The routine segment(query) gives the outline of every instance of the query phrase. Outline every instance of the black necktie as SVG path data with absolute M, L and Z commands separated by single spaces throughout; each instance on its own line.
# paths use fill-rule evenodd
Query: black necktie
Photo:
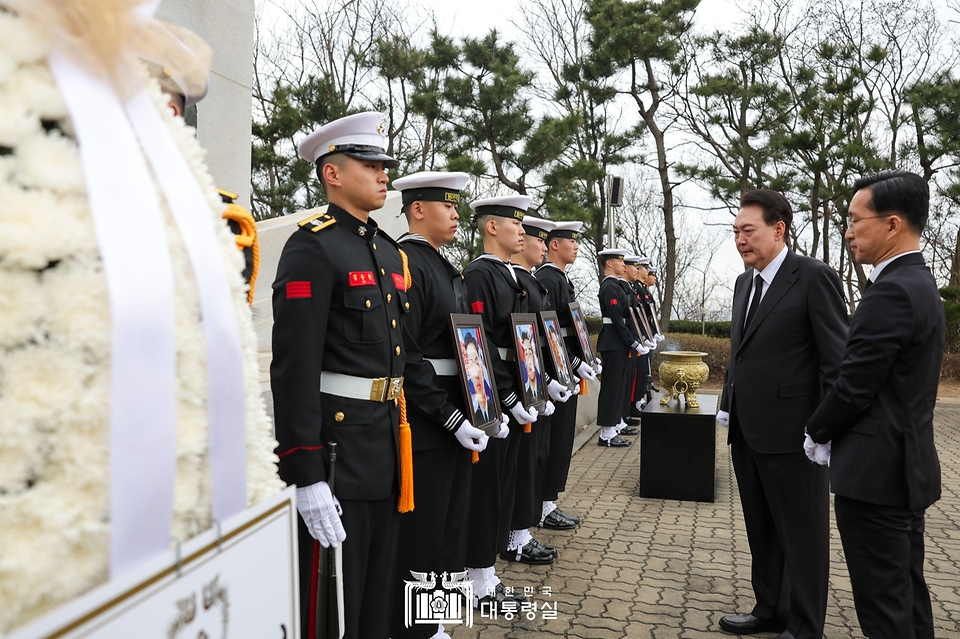
M 744 332 L 748 328 L 752 319 L 756 313 L 757 309 L 760 305 L 764 281 L 761 275 L 759 273 L 755 279 L 755 289 L 753 298 L 748 312 L 746 318 L 744 326 Z

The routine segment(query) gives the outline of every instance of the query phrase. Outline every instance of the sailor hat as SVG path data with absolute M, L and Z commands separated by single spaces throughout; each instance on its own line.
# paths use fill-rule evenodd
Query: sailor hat
M 532 200 L 529 196 L 521 195 L 512 195 L 510 196 L 504 196 L 485 198 L 473 202 L 469 205 L 474 211 L 477 216 L 482 215 L 494 215 L 523 221 L 526 212 L 529 207 Z
M 456 204 L 460 203 L 460 193 L 469 179 L 469 174 L 461 172 L 448 172 L 427 171 L 416 173 L 396 179 L 392 183 L 393 187 L 402 193 L 402 205 L 406 206 L 416 201 L 436 201 Z
M 583 221 L 566 221 L 564 222 L 555 222 L 555 228 L 549 232 L 549 239 L 557 238 L 579 240 L 581 234 L 580 232 L 583 225 Z
M 541 238 L 539 239 L 546 241 L 550 233 L 557 225 L 552 221 L 530 215 L 526 215 L 523 220 L 523 226 L 526 235 Z

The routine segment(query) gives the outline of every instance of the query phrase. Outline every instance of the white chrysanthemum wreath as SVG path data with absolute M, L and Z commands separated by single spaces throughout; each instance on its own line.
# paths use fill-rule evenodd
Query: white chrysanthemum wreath
M 0 9 L 0 633 L 19 625 L 106 581 L 108 574 L 109 508 L 110 305 L 86 195 L 78 149 L 64 102 L 45 63 L 49 43 L 15 14 Z M 184 540 L 210 527 L 211 506 L 207 454 L 207 419 L 204 344 L 196 289 L 187 255 L 170 215 L 165 211 L 177 289 L 176 306 L 178 433 L 174 535 Z M 242 278 L 242 258 L 225 223 L 221 219 L 219 238 L 225 261 L 232 272 L 231 285 L 241 329 L 245 365 L 248 503 L 253 504 L 283 488 L 276 474 L 273 430 L 261 399 L 256 361 L 257 349 Z M 209 195 L 212 216 L 219 220 L 220 203 L 191 129 L 169 112 L 156 84 L 151 81 L 149 91 L 198 182 Z M 129 242 L 139 242 L 137 223 L 130 221 Z M 129 202 L 132 212 L 139 202 Z

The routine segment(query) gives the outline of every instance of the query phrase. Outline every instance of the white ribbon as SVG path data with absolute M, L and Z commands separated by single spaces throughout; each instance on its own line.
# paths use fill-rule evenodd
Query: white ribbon
M 116 93 L 110 84 L 87 74 L 66 57 L 53 50 L 49 65 L 64 97 L 76 131 L 92 215 L 109 291 L 111 314 L 111 464 L 111 576 L 117 578 L 168 550 L 173 516 L 173 498 L 176 461 L 176 371 L 174 325 L 174 282 L 162 215 L 146 163 Z
M 214 519 L 223 520 L 246 508 L 246 464 L 243 360 L 237 319 L 209 205 L 146 92 L 141 87 L 125 105 L 108 82 L 91 76 L 54 49 L 50 57 L 50 67 L 67 104 L 77 134 L 93 220 L 107 278 L 111 308 L 111 576 L 116 579 L 168 550 L 172 525 L 176 454 L 176 348 L 174 332 L 174 284 L 163 219 L 144 154 L 148 159 L 188 251 L 198 287 L 207 352 L 208 408 Z

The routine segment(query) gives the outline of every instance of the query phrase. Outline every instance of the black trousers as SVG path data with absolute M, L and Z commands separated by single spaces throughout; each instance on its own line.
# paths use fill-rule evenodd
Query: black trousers
M 510 527 L 513 531 L 538 526 L 542 509 L 542 502 L 538 488 L 538 459 L 542 442 L 549 439 L 552 416 L 540 416 L 531 426 L 531 432 L 522 434 L 517 463 L 517 480 L 515 484 L 515 494 Z
M 624 375 L 624 388 L 622 400 L 623 407 L 622 409 L 621 418 L 625 423 L 629 418 L 633 401 L 633 393 L 636 380 L 637 370 L 637 364 L 640 356 L 632 350 L 627 353 L 626 365 Z
M 341 520 L 347 536 L 342 546 L 343 588 L 344 593 L 345 639 L 387 639 L 390 635 L 392 604 L 392 590 L 383 585 L 393 583 L 394 577 L 400 514 L 397 510 L 397 495 L 385 499 L 373 501 L 340 500 L 343 513 Z M 299 550 L 301 621 L 301 638 L 314 639 L 313 623 L 316 598 L 316 566 L 320 545 L 308 533 L 302 519 L 299 515 Z
M 904 508 L 876 505 L 835 494 L 835 513 L 851 581 L 858 619 L 863 634 L 870 639 L 934 639 L 934 628 L 930 596 L 923 574 L 924 548 L 924 510 L 915 511 Z
M 551 427 L 548 435 L 545 439 L 546 449 L 541 453 L 546 459 L 542 472 L 543 476 L 540 501 L 552 501 L 559 498 L 559 494 L 565 490 L 572 454 L 576 430 L 576 421 L 578 396 L 574 396 L 564 403 L 557 403 L 555 412 L 551 417 Z
M 522 426 L 511 421 L 508 439 L 490 438 L 486 450 L 480 454 L 479 462 L 474 465 L 470 491 L 470 520 L 465 560 L 465 566 L 472 568 L 483 568 L 493 566 L 500 548 L 505 547 L 513 505 L 517 462 Z M 500 513 L 507 513 L 503 519 Z
M 745 525 L 752 556 L 752 583 L 757 603 L 751 613 L 760 618 L 781 620 L 796 639 L 821 639 L 825 620 L 829 569 L 829 513 L 828 468 L 811 463 L 802 451 L 782 454 L 762 454 L 750 449 L 733 417 L 731 421 L 731 455 L 738 483 Z
M 598 411 L 597 424 L 602 427 L 612 427 L 617 425 L 622 418 L 623 400 L 623 394 L 626 389 L 625 377 L 627 365 L 627 350 L 615 350 L 611 351 L 602 351 L 603 372 L 601 376 L 601 387 L 598 400 Z
M 439 584 L 442 573 L 463 572 L 467 536 L 469 491 L 472 477 L 471 453 L 457 444 L 456 448 L 446 448 L 414 452 L 414 511 L 401 514 L 396 574 L 394 582 L 393 614 L 391 635 L 392 639 L 407 638 L 427 638 L 436 633 L 436 625 L 413 624 L 409 629 L 404 626 L 405 582 L 413 579 L 411 571 L 427 573 L 434 572 Z

